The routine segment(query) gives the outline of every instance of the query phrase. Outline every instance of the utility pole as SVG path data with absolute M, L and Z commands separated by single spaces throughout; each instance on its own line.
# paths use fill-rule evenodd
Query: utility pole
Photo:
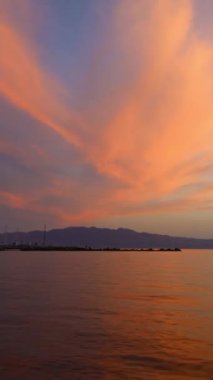
M 46 244 L 46 224 L 44 224 L 43 237 L 42 247 L 43 246 L 47 245 Z
M 5 225 L 4 234 L 4 245 L 7 245 L 8 243 L 8 227 L 9 226 Z

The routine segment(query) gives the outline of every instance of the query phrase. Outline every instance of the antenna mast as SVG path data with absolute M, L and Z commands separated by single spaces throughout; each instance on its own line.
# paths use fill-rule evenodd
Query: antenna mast
M 45 246 L 46 244 L 46 224 L 44 224 L 43 237 L 43 241 L 42 245 Z

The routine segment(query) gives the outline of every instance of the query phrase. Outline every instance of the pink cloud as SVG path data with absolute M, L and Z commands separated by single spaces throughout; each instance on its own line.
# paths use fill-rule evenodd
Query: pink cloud
M 27 202 L 25 198 L 16 194 L 4 191 L 0 191 L 0 203 L 2 204 L 6 204 L 14 208 L 23 208 L 27 206 Z
M 0 93 L 21 109 L 28 113 L 47 127 L 51 129 L 58 134 L 65 140 L 74 145 L 80 148 L 81 144 L 80 138 L 70 126 L 76 125 L 80 128 L 84 128 L 84 122 L 76 112 L 66 108 L 63 104 L 63 98 L 65 94 L 64 90 L 57 80 L 51 77 L 42 67 L 37 57 L 35 44 L 29 42 L 26 37 L 21 34 L 20 31 L 9 22 L 6 17 L 1 16 L 0 33 L 0 48 L 2 53 L 0 57 L 1 80 L 0 85 Z M 1 5 L 4 14 L 4 2 Z
M 152 0 L 148 1 L 120 0 L 114 6 L 105 45 L 97 46 L 95 70 L 90 69 L 89 78 L 82 86 L 86 93 L 92 93 L 93 101 L 89 104 L 90 99 L 83 101 L 81 115 L 72 108 L 65 107 L 65 99 L 70 90 L 45 70 L 38 58 L 37 46 L 29 41 L 17 27 L 6 16 L 2 16 L 2 22 L 0 28 L 0 68 L 1 72 L 0 91 L 12 104 L 28 113 L 45 127 L 54 132 L 79 152 L 81 165 L 90 165 L 110 186 L 97 188 L 88 181 L 88 187 L 82 190 L 82 181 L 68 176 L 51 180 L 51 185 L 39 190 L 37 196 L 32 192 L 31 208 L 38 211 L 42 209 L 43 201 L 48 194 L 66 200 L 66 206 L 46 205 L 48 212 L 55 215 L 65 222 L 83 222 L 119 215 L 134 215 L 161 212 L 174 212 L 203 207 L 210 204 L 212 197 L 212 170 L 213 112 L 212 108 L 213 88 L 212 70 L 213 56 L 213 46 L 199 38 L 193 28 L 193 2 L 189 0 Z M 2 198 L 14 207 L 29 206 L 25 201 L 2 192 Z M 112 92 L 112 84 L 107 84 L 107 78 L 114 75 L 114 67 L 120 67 L 119 80 L 115 85 L 116 89 Z M 106 70 L 105 60 L 112 51 L 115 57 L 111 68 L 112 72 Z M 205 184 L 208 179 L 208 190 L 197 193 L 196 184 Z M 45 153 L 41 148 L 40 153 L 45 162 L 55 155 L 51 152 Z M 53 161 L 57 168 L 68 164 L 60 160 Z M 3 15 L 6 15 L 6 3 L 2 2 Z M 182 190 L 184 186 L 191 188 L 187 193 Z M 98 88 L 97 92 L 91 90 L 92 85 Z M 73 198 L 76 206 L 74 211 L 72 206 Z M 1 149 L 5 149 L 4 142 Z

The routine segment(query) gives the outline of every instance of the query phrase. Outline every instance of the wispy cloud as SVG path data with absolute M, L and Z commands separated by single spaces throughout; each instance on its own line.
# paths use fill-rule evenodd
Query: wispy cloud
M 2 2 L 2 12 L 0 28 L 0 48 L 2 53 L 0 57 L 1 80 L 0 85 L 0 93 L 7 98 L 18 107 L 27 112 L 47 127 L 50 128 L 68 142 L 79 147 L 81 145 L 78 135 L 74 132 L 74 126 L 82 127 L 84 124 L 79 115 L 71 110 L 66 108 L 63 104 L 65 96 L 65 90 L 54 77 L 53 77 L 44 69 L 39 61 L 37 48 L 35 42 L 28 41 L 27 37 L 20 32 L 13 24 L 8 21 L 7 12 L 4 20 L 4 4 L 8 5 Z M 73 128 L 69 128 L 70 124 Z
M 213 57 L 213 44 L 199 38 L 194 26 L 194 3 L 190 0 L 152 0 L 148 1 L 120 0 L 112 4 L 111 12 L 107 13 L 108 21 L 103 41 L 99 41 L 91 61 L 87 58 L 87 72 L 83 71 L 79 83 L 78 93 L 74 103 L 70 99 L 75 98 L 74 89 L 47 69 L 39 56 L 39 44 L 31 35 L 27 36 L 9 14 L 7 3 L 1 2 L 0 47 L 2 53 L 0 57 L 0 93 L 11 104 L 29 115 L 45 130 L 58 136 L 55 146 L 50 147 L 44 143 L 39 146 L 35 144 L 33 150 L 39 158 L 36 162 L 34 154 L 28 156 L 31 167 L 46 171 L 47 180 L 40 188 L 38 194 L 31 188 L 34 201 L 24 202 L 25 193 L 21 196 L 13 194 L 6 193 L 3 186 L 1 196 L 12 207 L 30 207 L 38 212 L 45 207 L 47 212 L 65 223 L 83 223 L 104 218 L 162 212 L 174 213 L 189 210 L 210 207 L 213 196 L 212 189 L 212 158 L 213 111 L 212 107 L 213 89 L 212 69 Z M 8 141 L 1 141 L 0 151 L 12 155 L 23 162 L 28 158 L 8 136 Z M 57 154 L 57 145 L 73 153 Z M 29 2 L 26 11 L 28 17 L 30 11 Z

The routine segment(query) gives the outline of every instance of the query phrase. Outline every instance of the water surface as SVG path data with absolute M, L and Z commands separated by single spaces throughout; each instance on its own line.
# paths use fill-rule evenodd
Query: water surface
M 101 380 L 134 379 L 184 380 L 197 379 L 213 379 L 213 251 L 190 251 L 186 250 L 180 253 L 94 252 L 0 252 L 0 380 L 54 380 L 97 379 Z

